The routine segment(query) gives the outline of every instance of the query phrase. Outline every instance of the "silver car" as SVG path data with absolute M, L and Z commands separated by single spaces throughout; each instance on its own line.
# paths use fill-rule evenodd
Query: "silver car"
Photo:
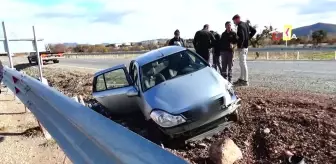
M 157 49 L 139 56 L 130 62 L 128 71 L 125 65 L 118 65 L 95 73 L 93 83 L 93 97 L 112 113 L 125 114 L 140 110 L 148 121 L 154 122 L 159 129 L 165 134 L 173 138 L 183 135 L 198 135 L 218 127 L 223 124 L 228 122 L 228 119 L 237 120 L 238 116 L 237 111 L 240 105 L 240 100 L 235 93 L 231 83 L 226 80 L 201 57 L 196 53 L 183 47 L 177 46 L 169 46 Z

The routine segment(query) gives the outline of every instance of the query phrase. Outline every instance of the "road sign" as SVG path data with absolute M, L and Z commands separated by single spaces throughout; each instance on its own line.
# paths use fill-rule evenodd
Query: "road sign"
M 283 36 L 283 40 L 286 41 L 291 40 L 292 36 L 292 25 L 285 25 L 284 28 Z
M 283 35 L 279 32 L 273 32 L 272 35 L 272 39 L 273 41 L 277 41 L 281 40 L 282 36 Z

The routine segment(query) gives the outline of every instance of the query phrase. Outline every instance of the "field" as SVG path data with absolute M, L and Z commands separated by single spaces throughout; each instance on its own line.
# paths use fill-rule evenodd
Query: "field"
M 289 89 L 274 89 L 260 86 L 258 83 L 250 87 L 237 89 L 238 94 L 243 100 L 243 105 L 240 112 L 241 121 L 230 128 L 212 137 L 207 138 L 201 141 L 190 143 L 186 146 L 182 147 L 170 147 L 169 150 L 191 162 L 189 163 L 211 164 L 208 152 L 210 145 L 221 138 L 230 137 L 236 143 L 243 153 L 243 159 L 238 162 L 242 164 L 249 163 L 281 163 L 285 157 L 284 152 L 289 151 L 295 154 L 302 155 L 305 159 L 307 163 L 336 163 L 336 123 L 335 119 L 336 115 L 336 99 L 335 95 L 323 93 L 314 93 Z M 45 67 L 44 71 L 44 75 L 52 85 L 60 91 L 69 96 L 83 95 L 86 102 L 93 102 L 91 94 L 92 84 L 92 75 L 93 71 L 85 70 L 75 70 L 67 68 L 57 68 Z M 137 125 L 142 122 L 140 116 L 138 120 L 134 117 L 126 119 L 112 119 L 135 132 L 146 137 L 146 127 L 140 128 Z M 33 67 L 23 69 L 26 73 L 36 77 L 37 69 Z M 265 129 L 269 129 L 269 133 L 264 133 Z M 15 152 L 12 157 L 15 158 Z

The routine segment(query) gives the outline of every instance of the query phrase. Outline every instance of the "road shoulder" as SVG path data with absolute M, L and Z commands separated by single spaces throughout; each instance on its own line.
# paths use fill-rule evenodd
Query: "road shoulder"
M 41 132 L 38 127 L 38 124 L 34 116 L 30 111 L 26 112 L 23 104 L 19 100 L 15 100 L 13 94 L 10 92 L 7 93 L 7 88 L 2 88 L 2 92 L 0 95 L 0 144 L 1 164 L 33 164 L 61 164 L 65 160 L 65 163 L 72 163 L 66 158 L 64 153 L 56 143 L 55 141 L 47 141 L 43 136 Z

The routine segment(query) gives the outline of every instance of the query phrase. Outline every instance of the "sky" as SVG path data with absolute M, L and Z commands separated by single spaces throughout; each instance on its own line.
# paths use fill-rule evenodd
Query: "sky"
M 34 24 L 36 31 L 37 38 L 43 38 L 46 42 L 51 43 L 73 42 L 94 44 L 105 43 L 117 43 L 130 42 L 162 38 L 171 38 L 176 29 L 180 30 L 182 38 L 193 38 L 196 31 L 201 29 L 204 24 L 209 24 L 211 30 L 221 33 L 225 30 L 225 22 L 230 21 L 235 14 L 239 14 L 242 20 L 249 19 L 252 24 L 258 24 L 258 32 L 265 26 L 272 25 L 282 32 L 284 24 L 291 24 L 293 28 L 313 24 L 318 22 L 329 23 L 336 23 L 336 0 L 243 0 L 138 0 L 1 0 L 0 4 L 0 21 L 4 21 L 6 25 L 8 36 L 11 38 L 25 38 L 33 36 L 32 27 Z M 0 30 L 0 38 L 2 38 L 2 30 Z

